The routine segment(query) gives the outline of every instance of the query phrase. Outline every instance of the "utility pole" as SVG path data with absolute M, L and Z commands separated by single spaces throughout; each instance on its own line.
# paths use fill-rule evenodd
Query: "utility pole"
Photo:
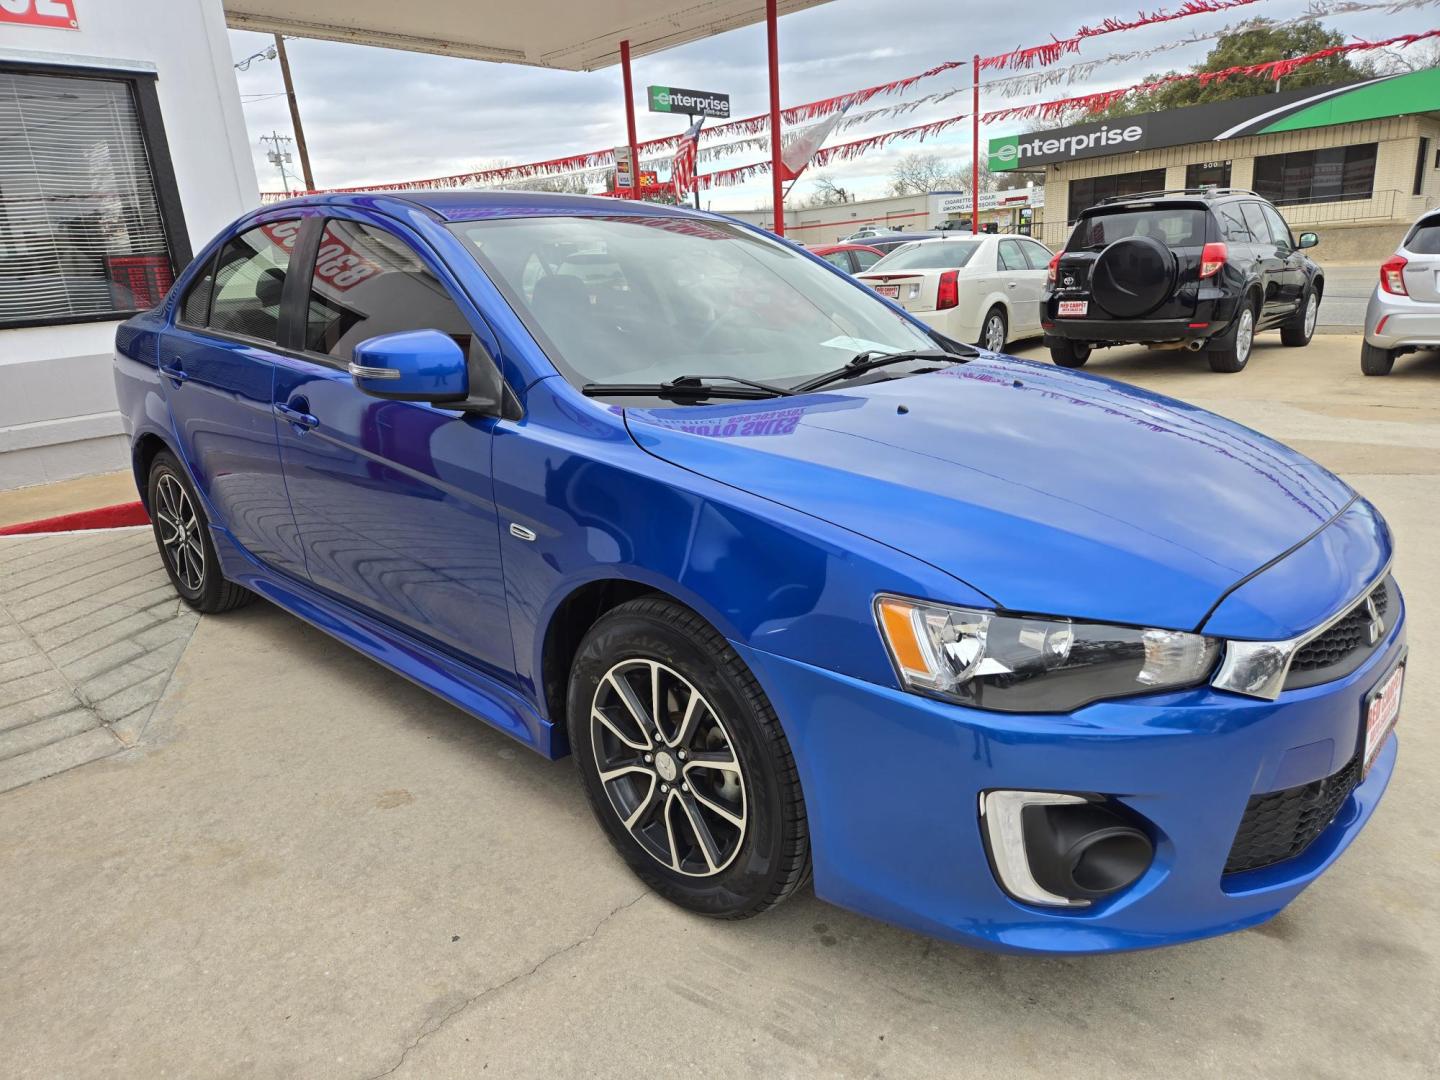
M 292 156 L 289 150 L 284 148 L 283 144 L 293 142 L 289 136 L 281 136 L 273 130 L 270 136 L 261 136 L 259 141 L 263 144 L 268 143 L 272 145 L 267 154 L 267 158 L 271 164 L 276 166 L 280 173 L 283 189 L 288 197 L 291 193 L 290 178 L 287 173 L 286 164 L 292 162 Z
M 315 190 L 315 185 L 307 147 L 283 36 L 277 32 L 274 36 L 276 50 L 279 60 L 293 127 L 296 145 L 299 153 L 302 172 L 306 190 Z

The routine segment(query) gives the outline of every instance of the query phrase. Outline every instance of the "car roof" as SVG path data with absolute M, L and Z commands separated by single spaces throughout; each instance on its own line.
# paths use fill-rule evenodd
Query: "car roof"
M 834 253 L 834 252 L 855 250 L 862 251 L 873 251 L 877 250 L 867 244 L 847 242 L 841 242 L 823 244 L 807 245 L 807 249 L 816 254 Z
M 681 207 L 608 197 L 538 192 L 434 189 L 356 192 L 335 192 L 305 196 L 266 206 L 266 210 L 288 206 L 319 205 L 369 207 L 391 200 L 421 207 L 445 221 L 459 221 L 493 218 L 545 216 L 610 215 L 672 217 L 718 220 L 722 216 Z

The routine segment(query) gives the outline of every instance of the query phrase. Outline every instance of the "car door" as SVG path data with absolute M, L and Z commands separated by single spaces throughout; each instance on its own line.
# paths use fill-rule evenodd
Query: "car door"
M 299 217 L 278 217 L 249 228 L 219 245 L 178 305 L 175 325 L 161 337 L 159 358 L 165 394 L 178 447 L 207 506 L 212 525 L 227 531 L 238 545 L 263 562 L 298 576 L 305 570 L 279 460 L 272 395 L 280 322 L 281 298 L 302 221 Z
M 1270 224 L 1259 202 L 1246 201 L 1239 204 L 1252 237 L 1254 256 L 1260 267 L 1265 295 L 1262 323 L 1270 323 L 1294 305 L 1286 300 L 1286 243 L 1275 238 Z
M 277 365 L 273 402 L 279 416 L 280 457 L 311 582 L 332 595 L 460 655 L 495 676 L 510 677 L 514 667 L 502 573 L 491 467 L 495 416 L 369 396 L 355 386 L 347 370 L 356 344 L 372 337 L 409 330 L 436 329 L 453 337 L 469 355 L 472 395 L 481 386 L 501 400 L 501 378 L 482 341 L 494 339 L 450 273 L 417 236 L 385 218 L 356 212 L 315 221 L 305 241 L 303 307 L 290 322 L 296 348 Z
M 1010 308 L 1010 338 L 1017 338 L 1039 332 L 1040 326 L 1039 309 L 1044 278 L 1043 269 L 1037 274 L 1031 267 L 1018 240 L 1011 238 L 999 240 L 997 255 L 1000 275 Z
M 1280 306 L 1282 313 L 1293 312 L 1300 302 L 1306 285 L 1305 256 L 1297 247 L 1287 222 L 1272 205 L 1261 203 L 1260 208 L 1270 226 L 1272 239 L 1276 246 L 1277 257 L 1283 261 L 1283 267 L 1280 288 Z

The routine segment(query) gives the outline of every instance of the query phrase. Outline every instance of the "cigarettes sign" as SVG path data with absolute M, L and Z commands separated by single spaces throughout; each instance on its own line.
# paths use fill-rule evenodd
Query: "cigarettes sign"
M 54 29 L 79 30 L 75 7 L 75 0 L 0 0 L 0 24 L 13 23 Z
M 730 95 L 711 92 L 650 85 L 648 89 L 649 111 L 661 113 L 675 113 L 726 119 L 731 116 Z

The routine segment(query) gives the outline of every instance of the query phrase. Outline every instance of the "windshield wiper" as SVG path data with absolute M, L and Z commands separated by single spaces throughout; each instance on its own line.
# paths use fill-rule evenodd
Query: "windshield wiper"
M 797 393 L 805 393 L 836 382 L 861 375 L 876 368 L 907 361 L 933 359 L 956 363 L 966 362 L 967 357 L 937 349 L 933 350 L 911 350 L 888 353 L 868 351 L 857 354 L 843 366 L 820 374 L 794 386 L 792 390 Z
M 688 375 L 657 383 L 587 383 L 580 390 L 588 396 L 638 396 L 688 398 L 712 397 L 750 400 L 793 395 L 796 391 L 777 385 L 736 376 L 722 375 Z

